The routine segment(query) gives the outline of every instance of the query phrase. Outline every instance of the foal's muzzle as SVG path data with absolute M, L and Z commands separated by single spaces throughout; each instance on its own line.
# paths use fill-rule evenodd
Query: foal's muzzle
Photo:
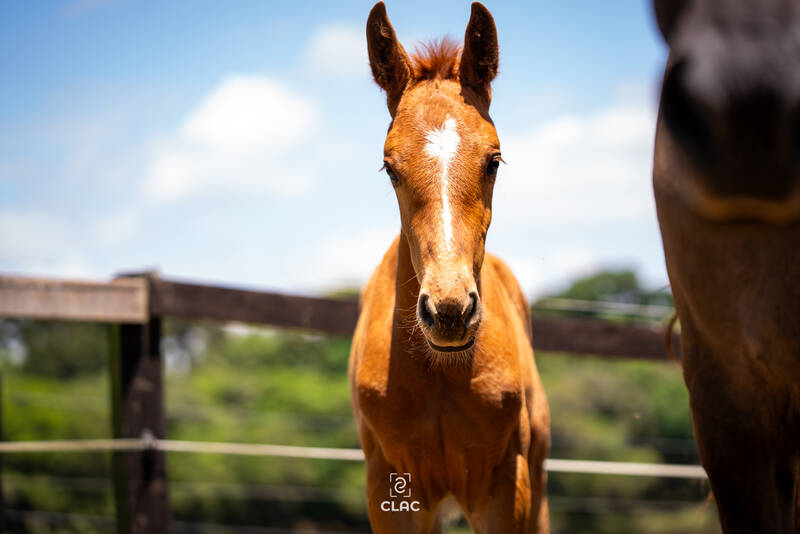
M 471 348 L 474 343 L 475 332 L 481 320 L 481 304 L 480 297 L 476 290 L 469 291 L 461 298 L 455 298 L 448 296 L 437 299 L 428 292 L 423 290 L 418 299 L 417 314 L 428 342 L 432 349 L 442 352 L 452 352 L 463 351 Z

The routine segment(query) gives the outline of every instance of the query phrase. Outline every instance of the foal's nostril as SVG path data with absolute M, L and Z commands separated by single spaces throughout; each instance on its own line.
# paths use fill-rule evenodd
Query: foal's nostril
M 432 308 L 428 294 L 422 294 L 418 300 L 418 315 L 421 320 L 427 327 L 432 328 L 435 323 L 435 312 Z
M 464 314 L 464 321 L 465 325 L 470 326 L 479 316 L 480 307 L 479 309 L 480 302 L 479 297 L 476 291 L 473 291 L 469 293 L 470 302 Z
M 421 323 L 428 328 L 435 329 L 442 335 L 462 335 L 465 329 L 473 327 L 480 319 L 480 297 L 476 291 L 471 291 L 468 296 L 468 302 L 463 299 L 445 298 L 434 301 L 427 292 L 422 292 L 418 298 L 417 314 Z

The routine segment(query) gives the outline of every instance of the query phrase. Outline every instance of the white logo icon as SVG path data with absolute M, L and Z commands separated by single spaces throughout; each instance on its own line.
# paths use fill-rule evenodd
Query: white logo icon
M 405 473 L 400 474 L 396 473 L 390 473 L 389 482 L 390 480 L 390 487 L 389 494 L 391 498 L 411 498 L 411 473 Z
M 385 512 L 416 512 L 421 510 L 421 503 L 417 501 L 404 500 L 411 498 L 411 473 L 390 473 L 389 480 L 389 495 L 392 500 L 385 500 L 380 503 L 381 510 Z

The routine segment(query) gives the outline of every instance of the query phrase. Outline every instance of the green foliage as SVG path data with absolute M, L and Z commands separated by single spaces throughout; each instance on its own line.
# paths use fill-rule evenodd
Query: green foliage
M 668 307 L 674 306 L 671 294 L 667 288 L 651 289 L 644 288 L 633 271 L 627 270 L 604 270 L 577 280 L 564 290 L 548 297 L 541 298 L 534 303 L 532 308 L 536 314 L 545 313 L 558 315 L 581 316 L 595 316 L 610 320 L 619 320 L 623 317 L 647 321 L 659 320 L 663 319 L 663 312 L 642 316 L 638 313 L 580 310 L 561 310 L 547 305 L 550 299 L 565 299 L 577 301 L 599 301 L 637 305 L 654 305 Z
M 328 298 L 343 300 L 349 300 L 356 301 L 360 298 L 361 289 L 358 287 L 343 287 L 327 292 L 324 296 Z
M 103 368 L 108 357 L 108 349 L 107 326 L 93 323 L 19 321 L 15 322 L 16 330 L 13 334 L 7 330 L 3 331 L 5 336 L 15 335 L 26 349 L 22 368 L 31 373 L 57 378 L 68 379 L 83 374 L 97 372 Z
M 606 298 L 623 295 L 638 295 L 642 290 L 635 274 L 627 269 L 620 271 L 605 271 L 579 279 L 558 296 L 565 298 L 585 300 L 602 300 Z
M 671 364 L 629 360 L 610 360 L 596 357 L 538 353 L 537 364 L 547 393 L 551 411 L 552 457 L 617 461 L 695 463 L 699 461 L 692 437 L 687 394 L 679 369 Z M 552 473 L 549 478 L 548 492 L 551 497 L 551 516 L 555 532 L 631 532 L 717 532 L 712 512 L 701 509 L 709 489 L 693 481 L 640 477 L 605 476 Z M 661 526 L 657 528 L 640 518 L 640 514 L 661 516 Z
M 346 367 L 351 340 L 286 330 L 241 328 L 223 329 L 213 325 L 168 321 L 164 329 L 168 368 L 166 390 L 169 438 L 178 439 L 334 447 L 358 447 L 358 439 L 351 411 Z M 697 459 L 691 435 L 687 395 L 678 369 L 671 364 L 540 353 L 537 362 L 550 403 L 553 435 L 552 457 L 627 461 L 695 463 Z M 364 493 L 364 466 L 359 462 L 330 461 L 174 453 L 168 455 L 171 503 L 175 520 L 230 525 L 219 532 L 237 532 L 242 525 L 346 531 L 368 531 Z M 693 481 L 550 473 L 548 486 L 553 532 L 630 534 L 685 532 L 698 534 L 719 532 L 713 509 L 703 507 L 709 489 Z M 110 433 L 108 377 L 103 360 L 100 367 L 83 366 L 68 378 L 24 362 L 9 366 L 4 377 L 3 427 L 8 440 L 108 437 Z M 109 532 L 86 518 L 113 515 L 108 454 L 6 455 L 5 494 L 9 509 L 85 514 L 60 527 L 30 521 L 15 532 Z M 81 353 L 80 342 L 98 347 L 106 343 L 103 330 L 95 338 L 70 337 L 58 351 Z M 463 520 L 448 531 L 467 532 Z M 190 365 L 174 365 L 180 359 Z
M 224 342 L 210 345 L 205 357 L 208 364 L 234 368 L 244 371 L 255 369 L 261 369 L 265 366 L 276 366 L 280 368 L 303 369 L 328 373 L 337 373 L 346 370 L 350 344 L 349 338 L 339 337 L 328 337 L 296 331 L 264 328 L 251 330 L 249 334 L 232 336 L 227 337 Z

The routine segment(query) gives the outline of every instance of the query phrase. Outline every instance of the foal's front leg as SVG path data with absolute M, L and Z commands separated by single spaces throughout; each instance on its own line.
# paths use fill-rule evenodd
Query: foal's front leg
M 428 503 L 428 508 L 416 498 L 413 489 L 413 479 L 411 486 L 411 497 L 407 499 L 399 498 L 392 498 L 390 492 L 391 488 L 390 477 L 398 472 L 385 459 L 379 447 L 375 446 L 366 455 L 366 468 L 367 472 L 366 491 L 369 518 L 374 534 L 430 534 L 438 526 L 437 519 L 437 508 L 439 503 Z M 408 509 L 398 510 L 407 505 Z
M 479 534 L 528 534 L 531 523 L 531 502 L 532 492 L 528 461 L 524 454 L 510 449 L 503 461 L 494 471 L 489 492 L 481 506 L 467 513 L 469 522 L 474 531 Z

